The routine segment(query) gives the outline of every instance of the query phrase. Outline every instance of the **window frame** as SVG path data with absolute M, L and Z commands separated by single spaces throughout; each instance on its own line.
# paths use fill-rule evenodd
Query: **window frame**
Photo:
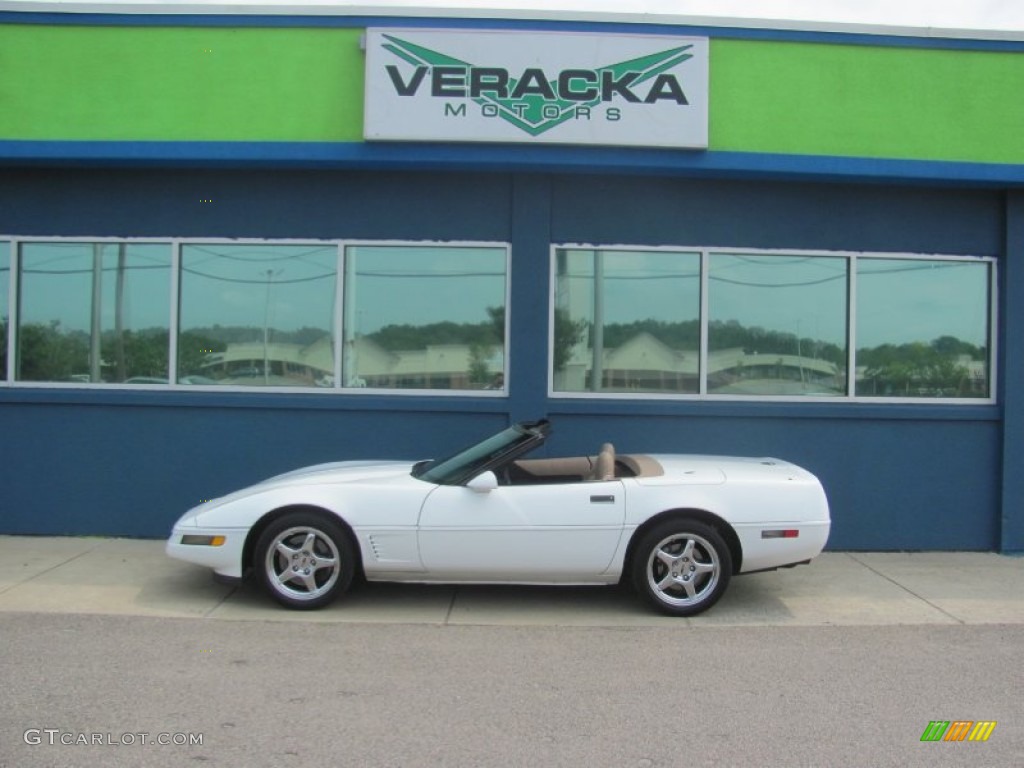
M 8 285 L 7 365 L 5 371 L 0 371 L 0 387 L 49 390 L 66 390 L 162 392 L 246 393 L 255 395 L 286 394 L 375 396 L 388 395 L 403 397 L 439 396 L 449 398 L 508 398 L 509 391 L 512 265 L 510 242 L 477 240 L 440 241 L 295 238 L 154 237 L 66 236 L 0 236 L 0 249 L 8 248 L 10 269 Z M 504 384 L 500 389 L 456 389 L 357 387 L 343 387 L 342 355 L 345 287 L 344 282 L 346 248 L 353 246 L 372 246 L 418 248 L 489 248 L 503 251 L 505 324 L 502 353 Z M 189 245 L 317 246 L 334 248 L 335 255 L 334 307 L 332 313 L 332 326 L 334 358 L 333 385 L 327 387 L 267 386 L 184 384 L 178 382 L 178 349 L 180 336 L 182 247 Z M 168 383 L 20 381 L 16 379 L 17 348 L 20 323 L 20 245 L 28 243 L 125 244 L 145 244 L 166 245 L 170 248 L 168 376 Z
M 557 400 L 605 400 L 610 401 L 788 403 L 899 405 L 992 405 L 998 403 L 998 257 L 990 255 L 970 255 L 789 249 L 731 248 L 727 246 L 647 246 L 617 243 L 613 245 L 567 242 L 551 244 L 549 256 L 549 286 L 547 392 L 549 398 Z M 609 252 L 700 253 L 700 307 L 699 391 L 694 394 L 645 392 L 600 392 L 555 390 L 554 364 L 554 319 L 558 292 L 557 277 L 557 257 L 561 250 L 597 250 Z M 775 395 L 717 394 L 708 391 L 709 327 L 710 321 L 709 291 L 710 261 L 715 254 L 747 256 L 816 257 L 846 260 L 846 373 L 845 392 L 833 395 Z M 988 392 L 986 397 L 896 397 L 856 395 L 857 360 L 857 268 L 860 260 L 943 261 L 987 265 L 988 351 L 986 365 Z

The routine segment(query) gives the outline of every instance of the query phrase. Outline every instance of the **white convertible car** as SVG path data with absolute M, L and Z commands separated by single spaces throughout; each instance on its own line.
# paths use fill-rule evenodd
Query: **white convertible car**
M 681 455 L 617 455 L 609 443 L 593 456 L 527 459 L 523 456 L 543 443 L 551 428 L 547 421 L 517 424 L 449 457 L 415 463 L 395 461 L 350 461 L 318 465 L 281 475 L 191 509 L 176 523 L 166 548 L 170 556 L 213 568 L 221 577 L 240 578 L 253 569 L 269 594 L 288 608 L 319 609 L 346 591 L 357 574 L 371 581 L 463 583 L 594 584 L 629 582 L 656 608 L 670 615 L 691 616 L 709 608 L 720 598 L 733 575 L 806 563 L 822 551 L 830 530 L 829 507 L 821 484 L 809 471 L 779 459 Z

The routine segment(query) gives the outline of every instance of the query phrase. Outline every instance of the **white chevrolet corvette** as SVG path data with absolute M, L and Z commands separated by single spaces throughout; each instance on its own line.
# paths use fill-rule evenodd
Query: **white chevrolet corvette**
M 547 421 L 517 424 L 449 457 L 419 462 L 351 461 L 318 465 L 281 475 L 191 509 L 175 524 L 166 548 L 170 556 L 209 567 L 222 577 L 240 578 L 253 569 L 269 594 L 288 608 L 321 608 L 346 591 L 358 573 L 371 581 L 460 583 L 607 584 L 628 580 L 654 607 L 670 615 L 689 616 L 708 609 L 721 597 L 733 575 L 806 563 L 822 551 L 831 528 L 827 498 L 817 478 L 802 468 L 778 459 L 677 455 L 617 455 L 609 443 L 593 456 L 527 459 L 523 456 L 543 443 L 551 429 Z

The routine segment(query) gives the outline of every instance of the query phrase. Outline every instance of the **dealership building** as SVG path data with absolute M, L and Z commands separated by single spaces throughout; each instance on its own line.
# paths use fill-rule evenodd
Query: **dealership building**
M 397 4 L 250 5 L 0 2 L 0 534 L 164 536 L 187 507 L 305 464 L 360 458 L 423 459 L 448 452 L 513 422 L 547 416 L 554 424 L 548 455 L 593 454 L 607 441 L 621 453 L 707 453 L 782 457 L 818 474 L 833 505 L 832 549 L 1024 552 L 1024 33 L 772 23 L 630 13 L 484 11 L 467 2 L 438 10 Z

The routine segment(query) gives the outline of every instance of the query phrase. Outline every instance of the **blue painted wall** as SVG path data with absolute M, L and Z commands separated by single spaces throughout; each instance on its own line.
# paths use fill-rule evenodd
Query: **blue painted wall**
M 1000 348 L 1001 388 L 1006 392 L 1003 415 L 1001 537 L 1000 547 L 1003 551 L 1024 552 L 1024 439 L 1024 243 L 1024 194 L 1018 191 L 1007 194 L 1007 219 L 1006 260 L 1000 285 L 1001 296 L 1000 330 L 1003 343 Z
M 135 398 L 123 394 L 117 404 L 86 405 L 87 395 L 68 402 L 3 403 L 0 408 L 4 460 L 0 472 L 3 495 L 0 532 L 23 534 L 109 534 L 142 537 L 164 537 L 179 514 L 200 502 L 270 476 L 305 465 L 349 458 L 426 458 L 435 454 L 436 446 L 468 444 L 487 431 L 496 431 L 507 424 L 503 413 L 410 413 L 392 407 L 370 410 L 268 406 L 264 398 L 244 405 L 208 402 L 193 408 L 188 396 L 156 398 L 158 404 L 132 403 Z
M 585 401 L 548 398 L 546 373 L 550 243 L 559 242 L 892 251 L 1005 256 L 1009 231 L 1019 247 L 1023 211 L 995 190 L 624 177 L 488 173 L 103 169 L 84 167 L 0 171 L 0 235 L 287 237 L 510 241 L 513 248 L 509 396 L 501 399 L 164 392 L 49 391 L 0 386 L 0 533 L 165 535 L 176 516 L 199 500 L 304 464 L 351 458 L 423 458 L 458 447 L 513 420 L 547 414 L 556 422 L 550 453 L 591 452 L 608 439 L 622 451 L 714 452 L 780 456 L 803 464 L 823 478 L 834 508 L 833 549 L 1024 549 L 1020 509 L 1006 510 L 1004 446 L 1020 446 L 1004 434 L 1001 406 L 938 407 L 931 405 Z M 1002 338 L 1017 336 L 1003 321 Z M 1020 354 L 1011 358 L 1019 374 Z

